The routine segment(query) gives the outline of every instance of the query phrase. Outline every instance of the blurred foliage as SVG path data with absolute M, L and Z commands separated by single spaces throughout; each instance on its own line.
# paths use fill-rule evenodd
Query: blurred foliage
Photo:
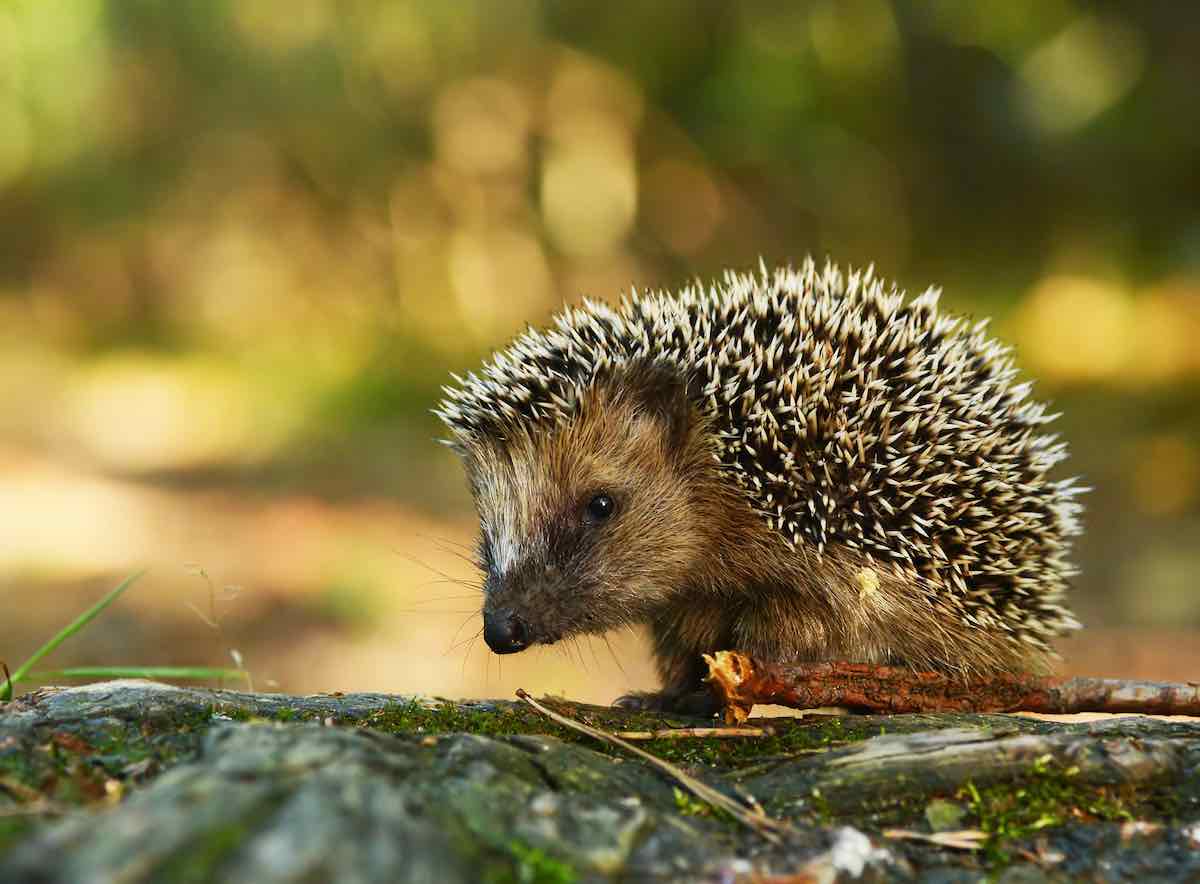
M 523 325 L 584 294 L 609 298 L 632 286 L 672 286 L 731 267 L 823 256 L 876 267 L 911 290 L 941 283 L 952 308 L 990 316 L 1064 412 L 1078 467 L 1096 487 L 1082 558 L 1099 600 L 1127 590 L 1118 615 L 1200 623 L 1200 602 L 1188 578 L 1200 565 L 1200 103 L 1200 9 L 1183 4 L 999 0 L 591 3 L 483 0 L 375 2 L 363 0 L 0 0 L 0 402 L 0 438 L 48 448 L 110 475 L 258 479 L 338 493 L 385 492 L 429 508 L 445 497 L 462 506 L 455 466 L 428 441 L 439 432 L 428 412 L 448 371 L 465 369 Z

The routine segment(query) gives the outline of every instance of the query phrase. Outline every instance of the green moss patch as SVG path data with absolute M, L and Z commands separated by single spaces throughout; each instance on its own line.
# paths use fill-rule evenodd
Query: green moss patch
M 573 867 L 566 863 L 550 856 L 541 850 L 518 841 L 513 841 L 508 846 L 509 855 L 506 859 L 489 867 L 485 876 L 486 884 L 574 884 L 579 878 Z
M 780 761 L 798 754 L 822 750 L 879 735 L 880 725 L 835 717 L 776 719 L 770 723 L 771 734 L 760 737 L 734 738 L 668 738 L 637 742 L 638 746 L 667 761 L 686 766 L 734 769 L 765 762 Z M 603 754 L 625 756 L 621 750 L 558 725 L 523 707 L 501 706 L 494 709 L 474 709 L 447 702 L 432 707 L 413 701 L 391 705 L 367 717 L 361 725 L 396 735 L 433 735 L 461 732 L 496 738 L 520 735 L 549 735 L 567 742 L 586 745 Z M 651 713 L 634 713 L 591 707 L 570 711 L 579 720 L 610 732 L 663 730 L 674 727 L 696 726 L 696 721 L 683 721 Z
M 1011 844 L 1045 830 L 1076 822 L 1106 821 L 1111 822 L 1170 818 L 1173 810 L 1170 799 L 1163 790 L 1151 790 L 1130 785 L 1094 785 L 1078 782 L 1078 767 L 1056 764 L 1048 755 L 1036 760 L 1028 775 L 1015 782 L 978 787 L 970 781 L 955 796 L 965 803 L 968 814 L 965 821 L 989 835 L 984 854 L 992 863 L 1007 863 L 1011 857 Z
M 21 804 L 37 798 L 68 806 L 83 806 L 111 799 L 169 766 L 196 757 L 201 737 L 214 721 L 212 708 L 199 711 L 188 710 L 168 717 L 135 721 L 107 718 L 41 726 L 20 737 L 9 737 L 0 744 L 0 788 Z

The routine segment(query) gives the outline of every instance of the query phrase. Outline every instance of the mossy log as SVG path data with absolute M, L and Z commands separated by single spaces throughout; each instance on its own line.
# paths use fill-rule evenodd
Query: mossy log
M 871 715 L 760 720 L 769 733 L 748 739 L 660 739 L 639 744 L 723 792 L 790 823 L 786 836 L 772 844 L 685 793 L 663 772 L 538 717 L 523 705 L 503 701 L 459 703 L 375 694 L 292 696 L 174 688 L 146 682 L 115 682 L 78 688 L 40 690 L 0 707 L 0 881 L 44 882 L 565 881 L 978 880 L 983 873 L 1023 880 L 1076 878 L 1189 880 L 1200 878 L 1200 722 L 1137 717 L 1078 723 L 978 714 Z M 608 730 L 652 730 L 705 723 L 549 700 L 559 712 Z

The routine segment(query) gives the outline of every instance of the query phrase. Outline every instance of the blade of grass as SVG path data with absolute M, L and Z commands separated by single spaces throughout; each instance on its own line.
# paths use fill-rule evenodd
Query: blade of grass
M 26 681 L 64 679 L 96 679 L 131 678 L 197 680 L 243 679 L 249 684 L 249 671 L 242 669 L 211 667 L 158 666 L 98 666 L 96 667 L 74 667 L 57 670 L 48 670 L 29 673 L 21 680 Z
M 36 662 L 59 646 L 63 642 L 83 629 L 97 616 L 110 605 L 128 588 L 143 575 L 144 571 L 139 571 L 129 576 L 94 605 L 61 630 L 38 649 L 12 674 L 11 678 L 0 691 L 0 701 L 9 701 L 12 696 L 12 684 L 22 680 Z

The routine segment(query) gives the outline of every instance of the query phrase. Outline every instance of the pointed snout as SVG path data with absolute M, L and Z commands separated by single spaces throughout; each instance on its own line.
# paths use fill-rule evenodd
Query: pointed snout
M 508 610 L 484 611 L 484 639 L 490 649 L 497 654 L 508 654 L 521 651 L 529 646 L 529 627 L 524 621 Z

